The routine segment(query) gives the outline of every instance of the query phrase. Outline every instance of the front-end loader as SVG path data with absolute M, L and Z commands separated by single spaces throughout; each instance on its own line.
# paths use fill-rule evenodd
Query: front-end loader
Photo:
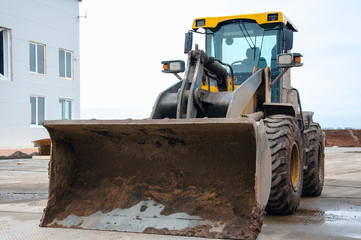
M 293 42 L 293 33 L 298 29 L 280 12 L 265 13 L 220 17 L 198 18 L 194 20 L 192 30 L 186 33 L 185 51 L 188 55 L 187 63 L 179 60 L 163 62 L 163 72 L 174 74 L 181 80 L 159 94 L 149 119 L 139 120 L 61 120 L 45 121 L 44 125 L 50 134 L 52 144 L 49 171 L 50 178 L 48 202 L 40 226 L 92 229 L 205 237 L 210 238 L 255 239 L 261 229 L 264 211 L 275 214 L 287 214 L 295 212 L 299 204 L 301 195 L 316 196 L 321 194 L 324 175 L 324 137 L 319 125 L 312 120 L 313 113 L 302 111 L 299 93 L 290 83 L 290 68 L 301 66 L 301 54 L 291 53 Z M 198 49 L 198 44 L 193 51 L 192 36 L 197 33 L 203 34 L 205 38 L 205 51 Z M 177 74 L 185 71 L 183 78 Z

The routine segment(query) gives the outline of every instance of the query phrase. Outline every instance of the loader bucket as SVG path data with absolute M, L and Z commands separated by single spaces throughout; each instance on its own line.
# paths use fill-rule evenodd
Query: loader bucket
M 50 180 L 48 201 L 40 226 L 91 229 L 191 236 L 214 238 L 231 238 L 235 239 L 256 238 L 262 225 L 264 208 L 268 200 L 271 181 L 271 158 L 267 140 L 263 128 L 263 123 L 240 118 L 228 119 L 204 119 L 127 120 L 46 121 L 44 125 L 50 133 L 52 143 L 51 158 L 49 169 Z

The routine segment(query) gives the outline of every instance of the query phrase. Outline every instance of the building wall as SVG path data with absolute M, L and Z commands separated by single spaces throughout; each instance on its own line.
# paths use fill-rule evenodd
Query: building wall
M 80 115 L 80 101 L 79 48 L 79 24 L 78 17 L 79 9 L 79 0 L 0 0 L 0 27 L 10 29 L 12 75 L 10 80 L 0 80 L 0 149 L 18 149 L 32 147 L 32 141 L 49 137 L 45 127 L 30 125 L 31 112 L 30 107 L 30 95 L 45 96 L 45 120 L 59 119 L 59 98 L 67 98 L 72 99 L 72 119 L 78 119 Z M 30 73 L 29 52 L 29 41 L 37 42 L 46 45 L 46 75 Z M 73 80 L 67 80 L 59 78 L 59 48 L 73 51 Z

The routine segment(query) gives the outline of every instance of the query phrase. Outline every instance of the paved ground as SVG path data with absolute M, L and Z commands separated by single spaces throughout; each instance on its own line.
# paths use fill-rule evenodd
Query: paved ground
M 326 148 L 326 173 L 325 188 L 320 198 L 303 198 L 298 211 L 295 215 L 285 216 L 276 216 L 266 215 L 261 233 L 257 239 L 279 239 L 361 239 L 361 148 Z M 38 225 L 41 218 L 43 209 L 46 204 L 48 179 L 47 174 L 48 160 L 31 160 L 19 159 L 17 160 L 0 160 L 0 240 L 21 239 L 32 239 L 36 240 L 45 239 L 120 239 L 124 240 L 147 239 L 151 240 L 198 239 L 192 238 L 125 233 L 67 229 L 40 228 Z

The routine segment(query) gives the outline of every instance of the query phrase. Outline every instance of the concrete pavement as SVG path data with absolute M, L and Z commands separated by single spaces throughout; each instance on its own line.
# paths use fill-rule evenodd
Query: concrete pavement
M 265 215 L 264 224 L 258 239 L 348 239 L 361 239 L 361 148 L 326 148 L 326 171 L 325 186 L 321 196 L 314 198 L 303 198 L 297 213 L 293 215 L 279 216 Z M 192 239 L 201 239 L 197 238 L 149 235 L 134 233 L 109 232 L 71 229 L 42 228 L 38 226 L 41 218 L 43 209 L 46 205 L 48 181 L 47 170 L 49 161 L 43 160 L 19 159 L 15 160 L 0 160 L 0 240 L 21 239 L 101 239 L 122 239 L 126 240 L 145 239 L 155 240 Z

